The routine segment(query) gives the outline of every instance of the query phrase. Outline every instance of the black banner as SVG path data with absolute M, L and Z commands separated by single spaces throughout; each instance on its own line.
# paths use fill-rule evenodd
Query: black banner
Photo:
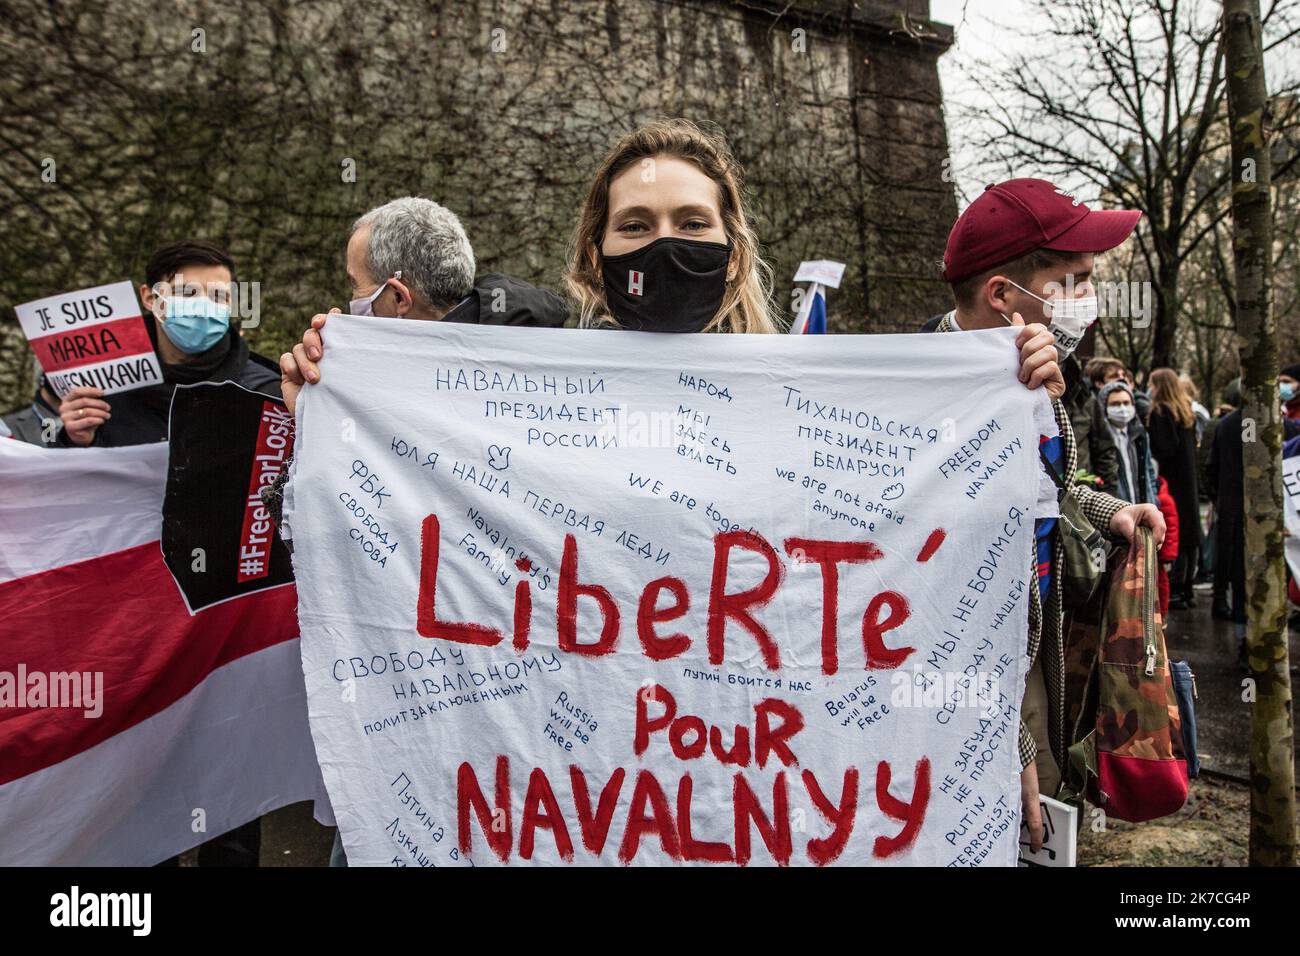
M 167 564 L 192 612 L 231 598 L 291 582 L 293 575 L 289 554 L 260 496 L 260 489 L 272 484 L 292 456 L 294 421 L 282 402 L 227 381 L 220 384 L 205 383 L 175 388 L 171 409 L 169 468 L 163 510 L 162 550 Z

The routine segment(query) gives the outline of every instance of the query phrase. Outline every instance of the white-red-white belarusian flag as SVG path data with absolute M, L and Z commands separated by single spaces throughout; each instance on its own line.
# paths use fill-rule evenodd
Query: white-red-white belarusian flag
M 332 823 L 309 730 L 298 642 L 295 587 L 291 584 L 250 594 L 190 614 L 162 555 L 159 539 L 168 450 L 166 444 L 100 449 L 47 449 L 0 439 L 0 865 L 151 865 L 290 802 L 318 800 L 318 818 Z

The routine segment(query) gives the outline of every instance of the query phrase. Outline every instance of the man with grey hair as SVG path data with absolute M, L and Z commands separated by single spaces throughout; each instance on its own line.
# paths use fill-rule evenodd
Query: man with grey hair
M 354 315 L 487 324 L 530 325 L 550 327 L 563 325 L 568 311 L 561 297 L 508 276 L 493 273 L 475 279 L 475 256 L 457 215 L 431 200 L 417 197 L 402 197 L 370 210 L 354 222 L 346 253 L 347 275 L 353 292 L 348 314 Z M 327 314 L 316 314 L 299 344 L 281 356 L 282 390 L 288 410 L 294 413 L 297 395 L 304 384 L 320 381 L 319 361 L 324 347 L 320 332 L 326 324 Z
M 428 199 L 403 196 L 369 211 L 355 221 L 347 247 L 347 272 L 354 294 L 348 314 L 439 320 L 469 294 L 475 281 L 475 258 L 468 238 L 456 214 Z
M 405 196 L 368 211 L 354 222 L 346 251 L 347 276 L 352 290 L 349 315 L 473 323 L 553 327 L 563 325 L 568 315 L 564 300 L 555 294 L 502 274 L 489 274 L 475 279 L 475 254 L 457 215 L 429 199 Z M 281 356 L 282 392 L 287 409 L 293 414 L 301 387 L 321 381 L 317 363 L 323 356 L 324 344 L 321 335 L 329 314 L 317 314 L 299 344 Z M 288 467 L 261 494 L 287 545 L 293 547 L 279 518 L 288 478 Z M 346 866 L 346 856 L 337 833 L 331 855 L 331 866 Z

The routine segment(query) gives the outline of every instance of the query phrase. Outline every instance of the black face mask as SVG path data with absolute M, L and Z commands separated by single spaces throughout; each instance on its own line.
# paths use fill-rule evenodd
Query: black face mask
M 606 301 L 612 315 L 626 330 L 693 333 L 702 331 L 716 316 L 726 292 L 726 275 L 731 252 L 730 244 L 664 237 L 632 252 L 612 257 L 602 256 L 602 272 Z

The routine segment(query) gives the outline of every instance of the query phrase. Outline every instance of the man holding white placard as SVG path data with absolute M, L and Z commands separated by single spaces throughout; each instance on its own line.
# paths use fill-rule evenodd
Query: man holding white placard
M 111 404 L 103 387 L 86 383 L 71 388 L 64 396 L 59 412 L 64 424 L 63 443 L 80 446 L 115 446 L 167 441 L 171 395 L 177 384 L 234 381 L 249 389 L 280 398 L 279 377 L 272 362 L 250 351 L 231 319 L 231 299 L 235 273 L 233 259 L 217 245 L 203 240 L 187 240 L 164 245 L 153 254 L 146 267 L 146 281 L 139 289 L 146 329 L 155 359 L 161 366 L 163 381 L 114 395 Z

